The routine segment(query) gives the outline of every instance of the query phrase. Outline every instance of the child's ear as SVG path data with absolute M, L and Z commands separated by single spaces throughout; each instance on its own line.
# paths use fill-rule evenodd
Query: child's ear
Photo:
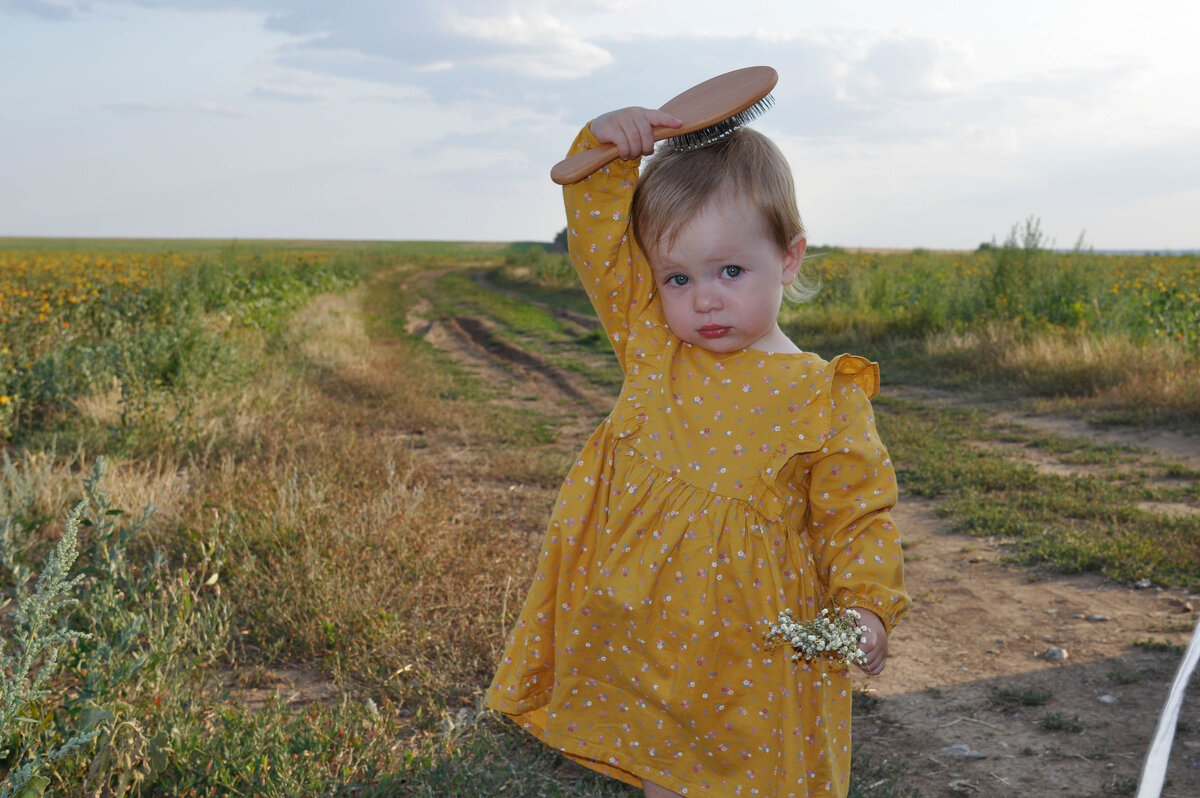
M 807 242 L 804 236 L 798 235 L 791 241 L 784 254 L 782 281 L 782 285 L 790 285 L 797 277 L 806 250 Z

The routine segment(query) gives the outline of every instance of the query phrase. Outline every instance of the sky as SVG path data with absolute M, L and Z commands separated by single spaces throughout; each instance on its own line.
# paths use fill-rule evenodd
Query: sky
M 628 105 L 658 106 L 693 84 L 730 69 L 766 63 L 779 71 L 774 108 L 753 123 L 780 145 L 794 170 L 801 211 L 813 244 L 871 247 L 975 248 L 1034 216 L 1057 247 L 1200 249 L 1200 46 L 1200 5 L 1190 0 L 1130 2 L 1050 0 L 779 0 L 217 0 L 0 0 L 0 236 L 549 241 L 564 225 L 560 192 L 547 175 L 583 124 L 604 111 Z

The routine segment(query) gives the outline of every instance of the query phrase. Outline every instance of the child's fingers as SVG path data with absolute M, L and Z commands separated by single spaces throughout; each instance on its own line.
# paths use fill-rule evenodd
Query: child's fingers
M 614 120 L 616 129 L 613 136 L 613 143 L 617 145 L 620 156 L 627 159 L 652 153 L 654 143 L 652 127 L 648 119 L 648 110 L 640 108 L 627 109 Z
M 633 128 L 631 120 L 635 119 L 644 109 L 631 107 L 611 111 L 601 115 L 592 121 L 591 128 L 593 133 L 601 143 L 609 143 L 616 147 L 620 156 L 628 159 L 634 152 L 634 146 L 631 142 L 630 132 Z
M 653 138 L 650 125 L 646 120 L 643 109 L 629 109 L 616 119 L 612 138 L 622 158 L 628 159 L 652 152 L 653 148 Z M 650 143 L 647 149 L 647 139 Z
M 864 661 L 858 664 L 859 668 L 865 673 L 872 676 L 877 675 L 882 671 L 886 659 L 881 653 L 876 650 L 867 651 L 864 647 L 863 651 L 866 657 Z
M 862 616 L 860 628 L 864 634 L 859 647 L 865 658 L 864 662 L 860 663 L 860 668 L 865 673 L 872 676 L 877 675 L 883 671 L 888 652 L 887 636 L 882 627 L 882 623 L 874 613 L 859 609 Z
M 613 131 L 612 142 L 617 147 L 619 155 L 623 159 L 630 159 L 634 154 L 634 148 L 631 137 L 630 131 L 623 127 L 620 127 Z
M 639 148 L 638 152 L 642 155 L 648 155 L 653 153 L 655 142 L 652 125 L 648 115 L 635 120 L 635 131 L 633 139 Z
M 876 676 L 883 672 L 884 666 L 884 661 L 876 662 L 867 661 L 859 666 L 864 673 L 870 676 Z
M 863 650 L 866 657 L 865 661 L 861 665 L 861 669 L 869 675 L 877 675 L 883 671 L 886 660 L 886 651 L 880 647 L 875 645 L 864 645 Z
M 659 127 L 664 127 L 677 128 L 682 126 L 683 121 L 660 110 L 654 109 L 648 109 L 647 118 L 651 125 Z
M 645 109 L 645 114 L 636 120 L 638 134 L 641 146 L 641 154 L 648 155 L 653 153 L 655 144 L 653 127 L 664 127 L 677 128 L 682 125 L 682 121 L 670 115 L 655 109 Z
M 630 107 L 609 112 L 598 117 L 592 122 L 592 131 L 600 141 L 614 144 L 621 158 L 626 159 L 653 153 L 655 141 L 653 131 L 653 127 L 665 127 L 676 128 L 682 126 L 682 121 L 659 110 L 639 107 Z

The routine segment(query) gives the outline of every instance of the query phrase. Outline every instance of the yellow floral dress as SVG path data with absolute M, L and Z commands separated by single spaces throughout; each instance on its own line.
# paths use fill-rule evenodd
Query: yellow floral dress
M 620 160 L 565 191 L 571 256 L 624 369 L 625 381 L 617 406 L 588 440 L 561 487 L 530 591 L 487 697 L 487 705 L 587 767 L 639 786 L 643 778 L 687 796 L 844 796 L 848 788 L 850 747 L 850 680 L 848 670 L 828 660 L 792 661 L 790 649 L 768 649 L 762 636 L 786 607 L 800 620 L 811 620 L 825 605 L 873 607 L 889 631 L 910 603 L 904 591 L 900 539 L 889 514 L 897 496 L 893 468 L 876 431 L 869 399 L 879 387 L 877 365 L 847 354 L 828 362 L 812 354 L 774 354 L 752 350 L 720 355 L 682 342 L 667 327 L 648 267 L 626 225 L 639 162 Z M 585 128 L 571 152 L 598 144 Z

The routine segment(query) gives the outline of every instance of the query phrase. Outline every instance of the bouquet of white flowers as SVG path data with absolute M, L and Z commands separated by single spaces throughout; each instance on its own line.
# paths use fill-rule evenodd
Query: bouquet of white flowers
M 859 647 L 867 631 L 856 623 L 861 614 L 852 609 L 844 609 L 837 615 L 831 614 L 829 609 L 823 609 L 817 617 L 811 621 L 802 622 L 795 619 L 790 609 L 786 609 L 781 612 L 777 623 L 769 623 L 769 631 L 763 634 L 766 644 L 773 649 L 789 643 L 794 650 L 791 660 L 805 659 L 811 660 L 818 656 L 826 654 L 840 658 L 846 665 L 865 662 L 865 656 Z

